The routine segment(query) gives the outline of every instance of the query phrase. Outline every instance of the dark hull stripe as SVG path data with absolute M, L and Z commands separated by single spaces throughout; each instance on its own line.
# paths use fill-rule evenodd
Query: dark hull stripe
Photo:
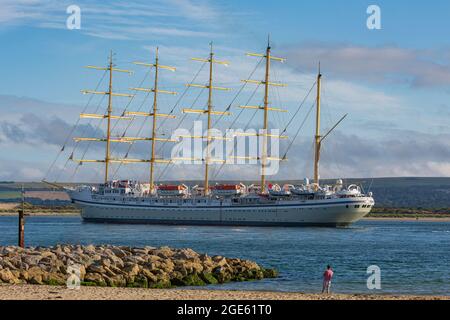
M 190 226 L 194 225 L 201 226 L 242 226 L 265 227 L 333 227 L 331 228 L 348 226 L 352 223 L 323 223 L 281 222 L 256 222 L 248 221 L 250 222 L 234 221 L 212 221 L 190 220 L 176 220 L 148 219 L 123 219 L 101 218 L 83 218 L 83 220 L 87 222 L 102 223 L 129 224 L 146 224 L 169 225 L 183 225 Z
M 215 209 L 241 208 L 262 208 L 271 207 L 269 208 L 278 207 L 278 208 L 285 207 L 302 207 L 311 206 L 340 205 L 344 205 L 353 204 L 351 205 L 365 204 L 365 201 L 350 201 L 334 202 L 312 203 L 282 204 L 252 205 L 220 206 L 185 206 L 155 205 L 145 204 L 141 205 L 122 203 L 106 203 L 73 199 L 72 201 L 75 203 L 81 203 L 97 205 L 106 206 L 118 206 L 122 207 L 145 208 L 162 208 L 185 209 L 210 209 L 217 208 Z

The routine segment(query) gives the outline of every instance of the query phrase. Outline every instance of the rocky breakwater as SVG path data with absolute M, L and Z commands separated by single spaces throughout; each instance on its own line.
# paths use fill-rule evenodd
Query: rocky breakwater
M 89 245 L 85 246 L 77 245 L 57 245 L 52 247 L 32 247 L 24 249 L 12 246 L 0 247 L 0 283 L 17 284 L 25 283 L 34 284 L 66 285 L 67 280 L 74 274 L 78 277 L 81 285 L 121 287 L 166 288 L 177 286 L 195 286 L 222 283 L 233 281 L 245 281 L 277 277 L 277 272 L 272 269 L 265 269 L 254 262 L 247 260 L 200 254 L 190 249 L 175 249 L 167 247 L 156 248 L 152 247 L 99 246 Z

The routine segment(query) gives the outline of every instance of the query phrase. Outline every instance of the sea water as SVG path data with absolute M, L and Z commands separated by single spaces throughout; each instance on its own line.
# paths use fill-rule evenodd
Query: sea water
M 27 246 L 49 246 L 57 244 L 108 244 L 134 246 L 167 246 L 179 248 L 191 248 L 199 252 L 253 260 L 265 267 L 276 268 L 280 274 L 279 278 L 210 286 L 210 289 L 264 290 L 271 291 L 320 292 L 322 283 L 322 274 L 327 264 L 331 264 L 335 272 L 332 287 L 333 291 L 342 293 L 417 294 L 450 295 L 450 222 L 400 221 L 361 221 L 347 228 L 273 228 L 251 227 L 172 226 L 86 223 L 78 217 L 26 217 L 25 242 Z M 0 217 L 0 245 L 15 245 L 17 241 L 17 217 Z M 374 264 L 380 268 L 381 289 L 369 290 L 367 284 L 368 274 L 366 269 Z

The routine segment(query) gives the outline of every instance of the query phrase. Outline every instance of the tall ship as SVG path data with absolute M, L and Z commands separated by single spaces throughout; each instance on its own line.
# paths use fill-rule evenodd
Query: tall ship
M 261 105 L 239 105 L 239 110 L 250 109 L 262 114 L 263 121 L 255 134 L 241 133 L 246 136 L 255 135 L 260 144 L 257 157 L 225 155 L 225 159 L 215 159 L 211 153 L 213 140 L 230 139 L 213 133 L 213 116 L 221 117 L 230 115 L 232 104 L 224 111 L 215 110 L 213 102 L 213 91 L 228 89 L 216 86 L 213 75 L 216 65 L 227 65 L 226 61 L 216 61 L 212 46 L 207 59 L 192 58 L 209 67 L 209 79 L 204 85 L 189 83 L 186 88 L 200 88 L 208 92 L 207 106 L 202 109 L 182 109 L 183 113 L 206 117 L 207 129 L 202 136 L 184 136 L 183 139 L 199 139 L 204 147 L 203 155 L 199 158 L 161 158 L 157 156 L 158 145 L 178 141 L 173 137 L 169 139 L 158 135 L 158 129 L 162 122 L 175 117 L 174 113 L 161 113 L 159 107 L 159 94 L 176 94 L 159 88 L 159 72 L 165 70 L 176 71 L 173 67 L 160 64 L 157 48 L 154 63 L 136 62 L 134 64 L 153 69 L 154 73 L 153 88 L 130 88 L 152 95 L 153 102 L 149 112 L 125 111 L 120 115 L 113 115 L 113 96 L 131 97 L 135 94 L 113 92 L 113 73 L 131 71 L 115 68 L 112 53 L 106 67 L 87 66 L 93 69 L 102 70 L 110 77 L 107 91 L 86 90 L 82 93 L 103 95 L 109 99 L 106 114 L 81 114 L 80 118 L 106 119 L 106 136 L 101 138 L 87 137 L 73 138 L 77 142 L 103 142 L 105 146 L 105 158 L 97 160 L 76 158 L 72 152 L 69 159 L 79 164 L 88 163 L 101 163 L 104 167 L 104 182 L 96 185 L 82 185 L 75 187 L 63 187 L 75 205 L 81 209 L 81 217 L 86 221 L 116 223 L 136 223 L 182 225 L 251 226 L 323 226 L 330 227 L 347 226 L 366 216 L 375 204 L 371 193 L 364 194 L 361 186 L 353 184 L 345 186 L 341 178 L 331 184 L 321 184 L 319 178 L 319 166 L 321 146 L 325 138 L 332 132 L 345 116 L 326 133 L 322 135 L 320 130 L 321 108 L 321 78 L 320 65 L 315 84 L 317 95 L 314 100 L 315 120 L 313 180 L 305 179 L 298 184 L 269 183 L 267 171 L 273 161 L 283 162 L 287 160 L 286 155 L 280 158 L 270 155 L 269 140 L 288 138 L 282 135 L 274 135 L 269 132 L 269 115 L 273 112 L 285 112 L 281 108 L 273 107 L 270 102 L 269 88 L 286 86 L 271 79 L 271 62 L 284 62 L 283 58 L 272 56 L 270 42 L 264 54 L 247 53 L 248 56 L 257 57 L 264 68 L 264 80 L 246 79 L 242 85 L 255 85 L 265 90 Z M 224 166 L 231 157 L 242 160 L 254 160 L 260 166 L 258 183 L 211 183 L 210 171 L 212 165 Z M 193 160 L 203 166 L 204 174 L 203 184 L 192 186 L 188 182 L 171 184 L 159 182 L 155 176 L 156 165 L 161 164 L 168 166 L 184 160 Z M 151 124 L 148 129 L 150 137 L 112 136 L 112 121 L 131 120 L 136 117 L 149 117 Z M 149 171 L 149 182 L 110 179 L 111 164 L 131 164 L 148 163 Z M 113 157 L 111 151 L 113 143 L 133 143 L 146 140 L 150 143 L 148 159 L 133 159 L 128 157 L 128 152 L 123 158 Z M 45 181 L 55 186 L 62 185 Z

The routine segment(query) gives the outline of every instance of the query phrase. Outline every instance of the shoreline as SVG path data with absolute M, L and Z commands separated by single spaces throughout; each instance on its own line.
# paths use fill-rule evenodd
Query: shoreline
M 412 222 L 450 222 L 450 217 L 417 217 L 419 218 L 413 217 L 389 217 L 384 216 L 380 217 L 366 217 L 361 219 L 361 221 L 393 221 Z
M 80 216 L 80 212 L 57 212 L 53 213 L 45 212 L 25 212 L 25 217 L 38 216 L 60 217 L 65 216 Z M 18 212 L 0 212 L 0 217 L 16 217 L 18 216 Z
M 158 289 L 103 287 L 90 287 L 82 286 L 79 290 L 73 289 L 68 289 L 64 286 L 32 285 L 0 285 L 0 300 L 114 300 L 221 300 L 450 300 L 450 296 L 375 294 L 341 294 L 341 293 L 326 295 L 315 293 L 289 292 L 229 290 L 187 289 Z

